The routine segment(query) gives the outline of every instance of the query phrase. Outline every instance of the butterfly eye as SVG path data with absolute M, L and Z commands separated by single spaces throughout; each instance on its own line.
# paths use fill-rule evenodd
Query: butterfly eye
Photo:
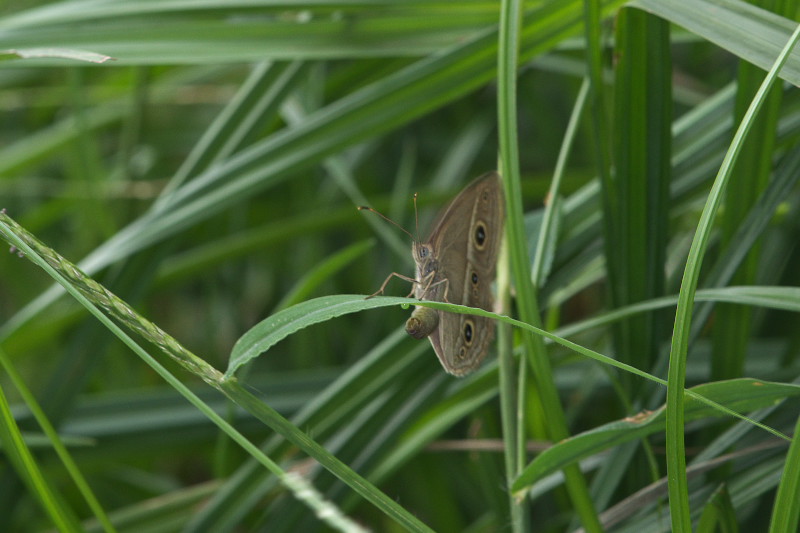
M 476 272 L 472 272 L 471 276 L 471 280 L 473 285 L 477 285 L 479 281 L 479 278 L 477 273 Z
M 421 246 L 418 251 L 418 254 L 420 258 L 426 258 L 428 255 L 428 251 L 427 247 L 423 246 Z
M 482 250 L 485 246 L 486 241 L 487 237 L 485 223 L 481 221 L 477 223 L 474 233 L 473 237 L 477 248 Z
M 463 334 L 466 345 L 468 346 L 472 344 L 473 336 L 473 325 L 471 320 L 467 320 L 464 325 Z

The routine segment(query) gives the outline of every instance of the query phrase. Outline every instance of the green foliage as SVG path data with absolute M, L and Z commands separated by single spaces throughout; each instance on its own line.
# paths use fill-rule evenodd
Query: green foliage
M 6 530 L 174 531 L 575 531 L 796 531 L 798 520 L 798 408 L 800 273 L 800 53 L 794 46 L 800 2 L 789 0 L 600 1 L 322 2 L 71 1 L 49 3 L 7 2 L 0 14 L 0 68 L 5 119 L 0 135 L 0 235 L 20 252 L 0 257 L 0 470 L 2 522 Z M 498 319 L 498 341 L 480 371 L 460 380 L 443 373 L 428 343 L 411 340 L 401 329 L 413 300 L 392 296 L 364 300 L 392 271 L 412 275 L 408 237 L 358 205 L 368 204 L 424 238 L 433 214 L 471 178 L 496 167 L 502 171 L 507 202 L 507 253 L 499 262 L 498 315 L 443 302 L 422 305 Z M 409 287 L 393 280 L 386 294 L 405 295 Z M 418 193 L 419 228 L 410 199 Z

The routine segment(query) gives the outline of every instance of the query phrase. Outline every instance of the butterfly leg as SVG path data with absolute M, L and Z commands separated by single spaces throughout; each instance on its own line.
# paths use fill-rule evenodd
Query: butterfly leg
M 446 303 L 450 303 L 447 297 L 449 286 L 449 280 L 448 278 L 444 278 L 432 284 L 430 287 L 431 288 L 441 284 L 444 284 L 443 300 L 442 301 Z
M 443 283 L 445 284 L 445 287 L 443 295 L 443 301 L 449 304 L 449 300 L 447 298 L 447 293 L 449 286 L 449 280 L 446 278 L 433 282 L 435 276 L 435 272 L 431 272 L 425 279 L 424 277 L 421 283 L 425 283 L 426 278 L 427 282 L 425 285 L 421 295 L 420 295 L 419 299 L 422 300 L 429 290 Z
M 374 293 L 366 297 L 367 300 L 383 293 L 386 287 L 390 280 L 394 277 L 400 278 L 413 284 L 419 283 L 416 279 L 394 272 L 392 272 L 384 281 L 378 290 Z M 414 290 L 412 288 L 412 292 L 409 295 L 413 294 Z

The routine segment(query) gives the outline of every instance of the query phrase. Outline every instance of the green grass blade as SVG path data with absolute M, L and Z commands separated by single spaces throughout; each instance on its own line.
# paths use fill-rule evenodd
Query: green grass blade
M 672 73 L 669 25 L 664 21 L 635 9 L 624 8 L 618 14 L 616 36 L 618 60 L 615 69 L 613 129 L 613 177 L 603 183 L 606 256 L 608 282 L 613 306 L 623 306 L 662 296 L 665 291 L 665 264 L 669 221 L 669 186 L 671 179 L 671 156 L 672 94 L 670 80 Z M 653 368 L 664 337 L 664 318 L 659 312 L 626 319 L 615 328 L 615 349 L 620 359 L 638 368 Z M 631 383 L 629 377 L 622 377 L 623 388 L 636 400 L 643 389 Z
M 399 328 L 339 375 L 325 388 L 302 406 L 291 419 L 297 427 L 311 428 L 314 433 L 322 438 L 351 423 L 363 409 L 363 405 L 373 405 L 381 394 L 395 384 L 409 371 L 414 372 L 428 347 L 421 342 L 415 350 L 400 350 L 401 340 L 408 338 L 404 329 Z M 272 490 L 274 483 L 264 479 L 263 469 L 252 459 L 239 466 L 223 487 L 192 520 L 185 530 L 195 532 L 234 528 L 249 510 L 260 509 L 261 499 Z M 280 438 L 273 437 L 266 442 L 262 449 L 274 456 L 287 453 L 291 446 Z
M 525 330 L 568 348 L 586 357 L 625 371 L 658 384 L 667 385 L 667 381 L 534 326 L 514 319 L 481 309 L 447 303 L 406 298 L 381 296 L 367 299 L 364 295 L 333 295 L 310 300 L 279 312 L 262 321 L 240 338 L 234 347 L 226 375 L 231 378 L 239 367 L 257 357 L 288 336 L 304 328 L 333 318 L 360 311 L 396 305 L 406 308 L 412 305 L 429 307 L 446 311 L 492 318 Z M 699 395 L 689 390 L 683 390 L 687 395 L 732 416 L 744 418 L 737 413 Z M 781 433 L 755 421 L 751 422 L 777 436 L 783 437 Z M 792 305 L 796 307 L 798 301 L 794 300 Z M 778 305 L 783 305 L 782 301 L 778 299 Z M 765 303 L 772 300 L 759 300 Z
M 5 393 L 0 388 L 0 439 L 5 457 L 9 460 L 16 472 L 39 502 L 43 510 L 51 519 L 52 523 L 59 531 L 72 532 L 77 532 L 81 530 L 74 516 L 66 506 L 62 498 L 54 491 L 39 468 L 33 454 L 25 443 L 6 399 Z
M 800 38 L 800 28 L 797 28 L 786 45 L 761 86 L 746 114 L 725 157 L 702 213 L 688 257 L 680 292 L 670 355 L 667 397 L 667 462 L 670 484 L 670 508 L 673 530 L 677 532 L 691 532 L 691 520 L 689 511 L 684 440 L 683 392 L 685 381 L 685 368 L 694 299 L 702 260 L 707 248 L 713 222 L 731 173 L 731 168 L 736 159 L 754 118 L 761 106 L 768 91 L 777 78 L 778 73 Z
M 515 0 L 506 0 L 501 3 L 499 24 L 497 70 L 498 82 L 497 100 L 498 118 L 499 171 L 502 178 L 506 206 L 505 229 L 506 256 L 501 264 L 510 266 L 511 278 L 519 296 L 517 305 L 523 320 L 538 320 L 538 308 L 534 291 L 528 273 L 528 258 L 522 214 L 518 140 L 517 135 L 517 78 L 522 2 Z M 527 371 L 526 364 L 520 364 L 516 389 L 510 365 L 505 364 L 502 378 L 504 405 L 506 410 L 505 441 L 509 446 L 504 450 L 506 464 L 511 470 L 507 472 L 509 484 L 517 474 L 524 455 L 523 449 L 526 420 L 525 403 L 523 394 Z M 532 335 L 526 334 L 521 337 L 526 357 L 530 362 L 545 358 L 543 344 Z M 520 508 L 523 503 L 510 498 L 509 503 L 514 532 L 521 533 L 529 530 L 529 524 Z M 545 367 L 533 363 L 534 376 L 539 380 L 548 378 L 548 373 L 536 374 Z M 510 418 L 510 409 L 516 395 L 518 397 L 515 418 Z M 543 403 L 553 399 L 542 397 Z M 541 391 L 540 395 L 547 396 L 547 391 Z M 512 346 L 506 345 L 504 349 L 509 350 Z
M 556 444 L 540 454 L 525 469 L 515 481 L 511 489 L 516 492 L 527 490 L 533 484 L 542 478 L 570 464 L 591 456 L 612 447 L 656 433 L 664 431 L 666 423 L 665 406 L 655 410 L 643 412 L 637 415 L 603 425 Z M 800 395 L 800 385 L 789 385 L 781 383 L 772 383 L 749 379 L 738 379 L 721 382 L 706 383 L 690 389 L 693 393 L 736 412 L 751 411 L 770 406 L 785 399 Z M 688 397 L 685 414 L 687 420 L 697 420 L 709 417 L 722 416 L 718 409 Z
M 800 419 L 798 419 L 791 445 L 786 460 L 775 500 L 769 529 L 770 533 L 789 533 L 797 531 L 800 520 L 800 507 L 797 503 L 800 499 Z
M 140 317 L 122 301 L 82 273 L 78 268 L 43 245 L 14 222 L 4 213 L 0 213 L 0 230 L 8 241 L 26 254 L 64 287 L 109 329 L 199 410 L 251 455 L 281 480 L 283 484 L 331 525 L 340 529 L 361 530 L 358 526 L 352 525 L 334 506 L 318 497 L 309 487 L 304 479 L 286 473 L 276 464 L 141 348 L 97 307 L 103 308 L 129 328 L 163 349 L 174 361 L 219 390 L 239 405 L 313 457 L 389 516 L 412 531 L 430 531 L 430 529 L 331 454 L 270 407 L 240 386 L 236 380 L 227 379 L 215 369 L 183 348 L 173 339 L 150 322 Z M 343 529 L 339 523 L 347 524 Z
M 748 141 L 745 142 L 727 188 L 725 207 L 720 214 L 720 229 L 723 246 L 740 245 L 733 239 L 743 215 L 752 209 L 768 184 L 772 173 L 778 118 L 783 91 L 783 87 L 775 86 L 769 92 L 763 110 L 754 121 Z M 711 378 L 716 380 L 737 377 L 743 374 L 746 357 L 747 340 L 751 335 L 750 329 L 753 317 L 750 309 L 722 305 L 716 307 Z M 736 102 L 734 119 L 738 123 L 763 79 L 763 70 L 749 63 L 743 61 L 739 67 Z M 746 285 L 756 283 L 761 255 L 757 243 L 743 259 L 731 282 L 736 285 Z M 768 3 L 761 2 L 761 6 L 769 7 Z
M 212 164 L 223 162 L 242 149 L 245 142 L 253 134 L 253 130 L 259 126 L 277 119 L 279 107 L 290 92 L 297 89 L 299 82 L 305 78 L 308 69 L 301 63 L 262 63 L 256 65 L 237 93 L 204 132 L 189 154 L 161 192 L 153 207 L 157 210 L 160 205 L 171 203 L 173 192 L 187 181 L 208 169 Z
M 557 218 L 560 204 L 561 188 L 565 166 L 575 139 L 580 118 L 585 109 L 589 90 L 588 80 L 584 80 L 577 98 L 566 129 L 551 183 L 547 194 L 548 202 L 546 202 L 531 269 L 531 278 L 535 287 L 539 288 L 544 285 L 547 276 L 552 265 L 552 255 L 555 249 L 558 226 Z
M 506 200 L 506 232 L 509 249 L 509 259 L 516 291 L 516 303 L 522 321 L 536 326 L 540 326 L 540 309 L 530 272 L 530 267 L 522 208 L 517 129 L 517 69 L 520 41 L 522 3 L 514 0 L 503 1 L 501 12 L 498 57 L 498 120 L 500 159 Z M 536 382 L 536 387 L 544 412 L 548 413 L 546 433 L 552 440 L 559 440 L 568 436 L 568 430 L 557 390 L 553 385 L 552 373 L 544 344 L 539 336 L 523 334 L 522 339 L 525 355 Z M 597 515 L 590 498 L 586 482 L 578 468 L 570 467 L 564 471 L 573 505 L 588 531 L 600 531 Z M 520 426 L 516 432 L 519 443 L 524 433 L 524 427 Z M 521 400 L 518 409 L 523 412 L 524 404 Z M 519 421 L 524 423 L 526 417 L 522 414 Z M 525 366 L 520 366 L 521 372 L 526 372 Z
M 794 32 L 796 23 L 750 3 L 736 0 L 695 0 L 691 2 L 650 0 L 633 0 L 627 5 L 640 8 L 672 22 L 738 56 L 766 71 L 771 70 L 777 57 L 781 54 Z M 790 52 L 778 76 L 795 85 L 800 85 L 800 52 L 795 50 Z
M 697 525 L 696 533 L 713 533 L 719 530 L 720 531 L 735 533 L 739 531 L 736 520 L 736 513 L 730 495 L 724 486 L 721 486 L 712 496 L 706 504 Z
M 50 444 L 56 452 L 86 502 L 105 531 L 110 532 L 116 531 L 102 507 L 93 493 L 88 483 L 63 442 L 34 397 L 12 364 L 4 350 L 0 349 L 0 363 L 24 399 L 27 406 L 33 414 L 39 425 L 47 436 Z M 11 429 L 16 427 L 12 420 L 8 422 Z

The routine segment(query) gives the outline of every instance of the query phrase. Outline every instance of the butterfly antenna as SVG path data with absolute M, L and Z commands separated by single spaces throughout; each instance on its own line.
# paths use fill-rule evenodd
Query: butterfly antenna
M 417 204 L 417 194 L 415 191 L 413 199 L 415 216 L 415 228 L 416 238 L 414 239 L 416 242 L 420 242 L 419 235 L 418 213 Z
M 358 206 L 358 210 L 367 211 L 371 212 L 376 214 L 382 218 L 386 221 L 395 226 L 411 237 L 412 240 L 416 239 L 411 233 L 399 224 L 393 220 L 389 218 L 373 208 L 366 206 Z

